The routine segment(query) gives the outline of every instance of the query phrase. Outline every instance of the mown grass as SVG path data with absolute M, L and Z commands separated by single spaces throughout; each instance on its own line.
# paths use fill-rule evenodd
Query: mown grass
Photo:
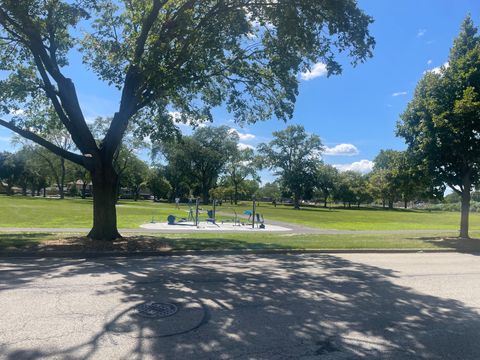
M 456 231 L 459 226 L 460 214 L 456 212 L 433 212 L 401 209 L 389 210 L 378 209 L 306 208 L 295 210 L 287 206 L 279 206 L 275 208 L 269 204 L 261 204 L 256 210 L 265 216 L 267 224 L 269 220 L 274 220 L 317 228 L 347 230 L 449 230 Z M 12 227 L 27 228 L 31 227 L 48 228 L 89 228 L 92 223 L 92 199 L 50 199 L 0 196 L 0 227 Z M 141 224 L 149 222 L 153 219 L 157 221 L 166 221 L 167 215 L 172 214 L 178 217 L 188 217 L 188 205 L 183 205 L 178 211 L 173 204 L 159 203 L 154 203 L 150 201 L 120 201 L 117 207 L 118 217 L 118 224 L 120 228 L 138 228 Z M 219 217 L 223 219 L 232 219 L 235 210 L 240 216 L 244 210 L 251 209 L 251 203 L 244 203 L 237 206 L 225 204 L 217 208 Z M 480 214 L 472 212 L 470 221 L 472 230 L 480 230 Z M 201 214 L 202 219 L 206 218 L 206 211 Z M 211 206 L 205 206 L 205 210 L 211 208 Z
M 328 209 L 313 207 L 306 207 L 296 211 L 292 207 L 282 206 L 275 208 L 269 204 L 263 204 L 256 210 L 263 214 L 265 218 L 275 220 L 313 227 L 327 229 L 350 230 L 455 230 L 459 229 L 460 213 L 456 212 L 451 212 L 431 211 L 403 209 L 386 210 L 379 208 L 356 208 L 346 209 L 339 207 Z M 471 229 L 476 230 L 480 229 L 480 214 L 476 213 L 471 213 Z M 249 208 L 248 204 L 239 206 L 241 208 Z
M 471 239 L 467 240 L 460 240 L 453 237 L 455 233 L 447 234 L 432 233 L 419 235 L 394 234 L 382 235 L 378 234 L 372 235 L 361 234 L 357 235 L 290 234 L 228 233 L 216 234 L 197 233 L 193 234 L 184 234 L 140 235 L 130 236 L 121 241 L 125 245 L 123 249 L 144 250 L 160 250 L 164 251 L 179 250 L 230 250 L 299 249 L 340 250 L 364 250 L 381 249 L 396 250 L 400 249 L 429 250 L 449 249 L 467 251 L 480 251 L 480 240 Z M 50 250 L 57 248 L 67 251 L 71 245 L 75 250 L 79 250 L 78 241 L 82 244 L 84 234 L 63 234 L 46 232 L 44 233 L 0 233 L 0 251 L 16 249 L 39 249 L 43 245 L 48 246 Z M 116 249 L 118 244 L 114 243 L 111 248 Z

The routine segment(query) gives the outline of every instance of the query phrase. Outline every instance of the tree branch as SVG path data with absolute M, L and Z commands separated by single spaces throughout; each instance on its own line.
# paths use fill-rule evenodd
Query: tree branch
M 166 2 L 164 0 L 163 4 L 158 0 L 154 0 L 152 10 L 145 19 L 143 23 L 139 37 L 137 38 L 134 55 L 134 64 L 137 66 L 143 55 L 145 48 L 146 41 L 148 37 L 150 31 L 154 23 L 158 16 L 159 12 L 161 8 Z
M 447 183 L 447 184 L 453 191 L 459 195 L 462 195 L 463 191 L 463 190 L 460 186 L 460 189 L 458 188 L 454 185 L 450 183 Z
M 44 147 L 52 152 L 57 155 L 77 164 L 85 167 L 89 170 L 92 166 L 91 161 L 87 158 L 81 155 L 70 152 L 61 148 L 46 140 L 34 133 L 27 130 L 22 129 L 10 122 L 0 119 L 0 125 L 3 126 L 25 138 L 30 140 Z

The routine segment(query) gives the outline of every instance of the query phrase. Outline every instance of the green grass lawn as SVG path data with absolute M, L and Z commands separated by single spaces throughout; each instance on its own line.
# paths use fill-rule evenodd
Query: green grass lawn
M 432 212 L 420 210 L 406 210 L 402 209 L 386 210 L 379 208 L 358 208 L 345 209 L 340 207 L 329 209 L 308 207 L 298 210 L 285 206 L 279 206 L 276 208 L 269 204 L 263 204 L 256 210 L 264 215 L 266 219 L 282 221 L 313 227 L 327 229 L 350 230 L 456 230 L 459 228 L 460 212 Z M 471 230 L 480 229 L 480 214 L 476 213 L 471 213 Z
M 269 220 L 275 220 L 325 229 L 356 230 L 447 230 L 456 231 L 459 226 L 460 214 L 456 212 L 433 212 L 396 209 L 391 211 L 379 209 L 352 209 L 334 208 L 330 210 L 321 208 L 304 208 L 298 211 L 286 206 L 279 206 L 275 208 L 269 204 L 261 204 L 256 210 L 265 216 L 267 224 Z M 92 223 L 92 199 L 67 199 L 63 200 L 55 199 L 31 198 L 18 196 L 12 197 L 0 196 L 0 227 L 18 227 L 23 228 L 34 227 L 47 228 L 51 227 L 62 228 L 89 228 Z M 118 214 L 118 224 L 120 228 L 136 228 L 143 223 L 150 222 L 152 218 L 157 221 L 166 221 L 166 217 L 170 214 L 181 217 L 187 217 L 188 206 L 183 206 L 180 210 L 176 210 L 172 204 L 156 203 L 149 201 L 120 201 L 117 208 Z M 217 208 L 219 212 L 219 217 L 226 219 L 232 218 L 234 210 L 239 214 L 252 207 L 250 203 L 245 203 L 238 206 L 226 204 Z M 480 230 L 480 214 L 471 213 L 471 230 Z M 202 219 L 207 216 L 203 212 Z
M 124 241 L 131 244 L 141 242 L 148 244 L 139 248 L 145 249 L 169 251 L 174 250 L 229 250 L 304 249 L 346 250 L 398 249 L 433 250 L 450 249 L 469 251 L 480 251 L 480 240 L 459 240 L 452 237 L 456 234 L 434 234 L 436 233 L 417 235 L 394 234 L 382 235 L 331 235 L 309 234 L 302 235 L 288 234 L 230 233 L 218 234 L 197 233 L 189 234 L 136 235 L 127 237 Z M 71 242 L 81 238 L 79 234 L 39 233 L 0 233 L 0 250 L 30 248 L 38 249 L 43 243 L 51 249 L 60 248 L 67 251 L 72 246 Z

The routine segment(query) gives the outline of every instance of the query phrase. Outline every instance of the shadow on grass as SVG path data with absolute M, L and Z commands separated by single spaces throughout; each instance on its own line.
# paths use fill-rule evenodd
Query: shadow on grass
M 327 212 L 352 211 L 359 211 L 378 212 L 393 213 L 397 212 L 404 213 L 431 213 L 430 211 L 426 210 L 413 209 L 395 208 L 391 209 L 379 207 L 361 207 L 359 208 L 356 206 L 349 207 L 337 206 L 326 208 L 322 207 L 308 206 L 301 206 L 299 211 L 305 211 L 316 212 L 320 211 Z M 284 206 L 283 209 L 294 210 L 293 206 L 291 207 Z
M 0 233 L 0 250 L 8 248 L 29 248 L 38 246 L 43 240 L 52 235 L 49 233 Z
M 476 238 L 464 239 L 457 237 L 420 237 L 414 239 L 418 240 L 423 241 L 441 249 L 451 249 L 461 253 L 467 253 L 476 255 L 480 255 L 480 239 Z
M 0 330 L 15 322 L 2 339 L 1 350 L 3 359 L 80 359 L 121 358 L 139 359 L 153 356 L 158 359 L 278 359 L 282 358 L 391 359 L 480 359 L 480 344 L 477 339 L 480 328 L 479 312 L 459 301 L 428 295 L 398 284 L 397 275 L 394 271 L 330 255 L 282 256 L 243 256 L 127 259 L 107 258 L 90 261 L 72 260 L 18 259 L 4 262 L 0 270 L 0 291 L 0 300 L 9 306 L 0 323 Z M 150 301 L 163 301 L 185 304 L 174 317 L 154 321 L 133 315 L 130 310 L 137 304 Z M 47 315 L 35 317 L 37 299 L 24 295 L 26 290 L 41 295 L 44 302 L 52 301 L 66 307 L 39 309 Z M 64 309 L 85 302 L 90 317 L 78 317 L 78 309 L 71 313 Z M 47 290 L 35 286 L 71 282 L 74 286 L 52 287 Z M 63 327 L 61 335 L 49 334 L 53 323 Z M 9 294 L 20 294 L 21 304 L 9 301 Z M 42 329 L 45 335 L 36 339 L 31 329 Z M 198 311 L 200 322 L 189 322 Z M 35 323 L 23 312 L 26 306 Z
M 293 249 L 293 247 L 265 242 L 251 242 L 228 238 L 200 238 L 184 236 L 176 238 L 159 236 L 130 236 L 111 242 L 95 242 L 83 236 L 68 236 L 62 237 L 57 234 L 45 233 L 6 233 L 0 235 L 0 253 L 12 251 L 37 252 L 40 254 L 47 252 L 52 253 L 59 251 L 91 252 L 114 251 L 126 252 L 163 251 L 167 252 L 173 250 L 181 251 L 186 250 L 250 250 L 273 249 Z

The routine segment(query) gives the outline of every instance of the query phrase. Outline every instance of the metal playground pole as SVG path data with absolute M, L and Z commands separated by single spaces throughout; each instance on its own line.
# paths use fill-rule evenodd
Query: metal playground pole
M 252 229 L 256 228 L 255 227 L 255 223 L 256 209 L 256 199 L 254 195 L 253 197 L 253 205 L 252 222 Z
M 213 218 L 215 222 L 216 220 L 216 201 L 217 200 L 213 199 Z
M 195 221 L 195 226 L 198 226 L 199 210 L 199 198 L 197 198 L 196 200 L 196 204 Z

